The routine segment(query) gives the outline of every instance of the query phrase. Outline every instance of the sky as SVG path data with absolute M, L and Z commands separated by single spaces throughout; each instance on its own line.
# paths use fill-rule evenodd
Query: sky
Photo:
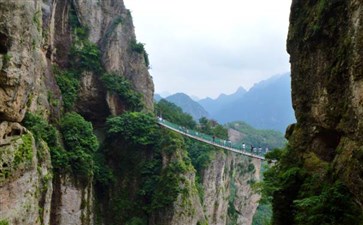
M 149 71 L 153 78 L 155 86 L 155 93 L 170 94 L 181 92 L 200 98 L 208 97 L 217 98 L 221 93 L 230 94 L 236 91 L 241 86 L 248 89 L 258 82 L 278 74 L 290 72 L 289 56 L 286 51 L 286 42 L 289 20 L 290 0 L 194 0 L 124 0 L 126 7 L 131 11 L 138 41 L 145 44 L 145 48 L 149 55 L 151 69 Z

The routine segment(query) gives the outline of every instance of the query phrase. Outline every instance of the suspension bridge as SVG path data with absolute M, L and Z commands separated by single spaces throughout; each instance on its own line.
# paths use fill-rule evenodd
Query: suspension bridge
M 204 134 L 194 130 L 187 129 L 179 125 L 170 122 L 164 119 L 158 118 L 158 119 L 157 123 L 162 126 L 166 128 L 174 131 L 179 133 L 183 135 L 208 144 L 234 152 L 240 154 L 242 154 L 249 157 L 258 159 L 262 160 L 266 160 L 265 159 L 261 152 L 257 153 L 252 151 L 248 152 L 246 149 L 242 149 L 242 146 L 238 146 L 235 144 L 229 141 L 224 140 L 217 137 L 213 137 L 209 135 Z

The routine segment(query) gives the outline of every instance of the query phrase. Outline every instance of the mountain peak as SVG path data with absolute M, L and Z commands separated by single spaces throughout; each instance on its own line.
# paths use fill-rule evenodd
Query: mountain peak
M 246 89 L 241 86 L 242 87 L 239 87 L 235 93 L 235 94 L 238 93 L 243 93 L 243 94 L 247 92 Z
M 198 120 L 202 117 L 209 117 L 209 113 L 197 102 L 192 99 L 191 97 L 184 93 L 176 93 L 165 98 L 166 100 L 173 103 L 181 108 L 186 113 L 190 114 L 193 118 L 193 119 L 197 121 Z

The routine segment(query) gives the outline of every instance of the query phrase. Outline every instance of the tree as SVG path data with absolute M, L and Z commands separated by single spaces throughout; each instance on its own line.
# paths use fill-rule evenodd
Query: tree
M 125 140 L 130 142 L 133 144 L 147 145 L 155 143 L 156 136 L 158 128 L 154 117 L 150 114 L 146 114 L 141 112 L 126 112 L 119 116 L 113 117 L 107 119 L 108 134 L 111 136 L 121 135 Z

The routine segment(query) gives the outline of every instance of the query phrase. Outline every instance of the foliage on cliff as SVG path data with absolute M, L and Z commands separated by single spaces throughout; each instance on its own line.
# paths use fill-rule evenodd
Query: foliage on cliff
M 272 130 L 262 130 L 256 129 L 252 127 L 246 123 L 241 121 L 237 121 L 235 122 L 227 123 L 225 127 L 230 128 L 236 130 L 245 135 L 241 141 L 241 142 L 258 147 L 260 146 L 263 147 L 267 146 L 271 149 L 284 147 L 286 143 L 286 140 L 281 132 L 276 131 Z
M 194 129 L 196 126 L 196 124 L 192 117 L 188 114 L 183 113 L 182 109 L 174 104 L 163 99 L 156 104 L 155 105 L 155 111 L 157 115 L 169 121 L 180 125 L 190 129 Z
M 290 54 L 292 85 L 292 97 L 297 123 L 289 127 L 286 134 L 289 140 L 289 148 L 272 153 L 267 156 L 278 160 L 275 165 L 265 173 L 265 195 L 271 199 L 273 208 L 273 224 L 362 224 L 363 218 L 362 204 L 363 200 L 362 159 L 362 94 L 362 46 L 363 41 L 362 18 L 362 1 L 352 0 L 341 1 L 313 0 L 297 0 L 292 2 L 287 49 Z
M 272 224 L 302 224 L 306 225 L 329 224 L 362 224 L 363 219 L 360 207 L 354 200 L 353 195 L 339 178 L 335 177 L 330 167 L 321 163 L 318 159 L 313 156 L 309 158 L 301 158 L 298 152 L 290 147 L 283 149 L 277 149 L 265 155 L 267 160 L 277 160 L 273 166 L 264 173 L 264 179 L 262 187 L 263 200 L 272 202 L 273 210 Z M 301 165 L 308 164 L 312 167 L 319 167 L 320 173 L 314 173 Z
M 98 196 L 99 201 L 106 201 L 104 206 L 110 210 L 104 216 L 108 222 L 113 221 L 114 224 L 132 224 L 135 220 L 145 225 L 151 214 L 158 210 L 164 210 L 173 205 L 179 194 L 190 191 L 183 185 L 186 181 L 182 175 L 193 169 L 187 156 L 183 151 L 184 145 L 183 139 L 180 135 L 164 130 L 160 130 L 157 126 L 156 121 L 153 115 L 139 112 L 127 112 L 119 116 L 109 118 L 107 122 L 108 136 L 102 149 L 106 161 L 108 161 L 113 175 L 113 181 L 106 186 L 96 184 L 97 193 L 111 192 L 111 199 L 107 200 L 102 195 Z M 167 159 L 169 163 L 163 166 L 163 159 Z
M 98 142 L 93 132 L 93 128 L 90 122 L 85 121 L 83 117 L 75 113 L 67 113 L 61 118 L 59 126 L 61 132 L 58 132 L 56 128 L 38 115 L 27 113 L 23 122 L 25 127 L 27 127 L 34 135 L 39 145 L 41 140 L 43 140 L 49 145 L 54 171 L 60 173 L 71 173 L 81 181 L 86 181 L 93 175 L 94 165 L 93 158 L 98 146 Z
M 109 91 L 119 96 L 125 103 L 129 109 L 134 111 L 138 111 L 142 110 L 144 106 L 141 100 L 141 94 L 133 90 L 131 83 L 124 77 L 118 74 L 112 73 L 106 73 L 102 75 L 101 79 L 104 85 L 107 89 Z

